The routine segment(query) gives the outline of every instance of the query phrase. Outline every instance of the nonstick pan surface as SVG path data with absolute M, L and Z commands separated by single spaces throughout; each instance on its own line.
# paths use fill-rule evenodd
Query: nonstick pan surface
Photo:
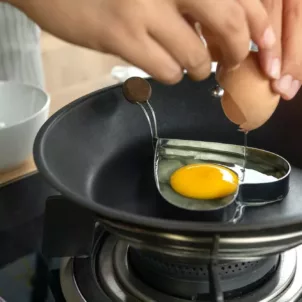
M 117 85 L 87 95 L 65 107 L 50 118 L 40 131 L 35 142 L 34 155 L 39 170 L 55 188 L 68 198 L 81 205 L 94 211 L 102 218 L 110 221 L 142 227 L 175 232 L 243 232 L 269 229 L 280 230 L 284 227 L 302 225 L 302 160 L 302 144 L 300 132 L 302 128 L 302 99 L 300 94 L 291 102 L 282 102 L 273 116 L 263 127 L 249 134 L 248 145 L 274 152 L 286 158 L 292 165 L 289 194 L 282 202 L 267 206 L 249 209 L 245 213 L 243 219 L 235 225 L 221 222 L 194 221 L 181 210 L 169 204 L 161 198 L 156 188 L 153 172 L 153 151 L 149 128 L 146 120 L 138 106 L 134 106 L 125 101 L 122 93 L 121 86 Z M 211 97 L 210 90 L 216 83 L 213 75 L 209 79 L 198 83 L 190 81 L 186 76 L 180 84 L 173 86 L 166 86 L 150 80 L 153 91 L 151 101 L 158 117 L 159 137 L 220 142 L 243 145 L 243 135 L 223 114 L 219 100 Z

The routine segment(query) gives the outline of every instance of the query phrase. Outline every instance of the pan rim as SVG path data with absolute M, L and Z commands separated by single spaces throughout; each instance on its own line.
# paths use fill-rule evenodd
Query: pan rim
M 184 233 L 188 232 L 201 233 L 213 233 L 217 234 L 234 233 L 241 234 L 256 231 L 261 231 L 261 233 L 267 231 L 273 231 L 275 234 L 278 229 L 281 231 L 287 228 L 298 226 L 302 227 L 302 217 L 289 217 L 282 220 L 278 220 L 253 224 L 249 223 L 239 224 L 232 224 L 225 222 L 200 222 L 184 221 L 165 219 L 132 214 L 128 212 L 114 209 L 96 203 L 92 200 L 82 198 L 76 194 L 62 183 L 52 174 L 48 168 L 47 162 L 45 158 L 45 144 L 48 133 L 58 120 L 62 118 L 77 106 L 93 96 L 113 89 L 121 86 L 123 84 L 116 84 L 95 91 L 81 97 L 73 101 L 59 110 L 50 117 L 39 130 L 35 140 L 33 150 L 34 160 L 40 174 L 57 190 L 64 196 L 79 205 L 92 211 L 103 219 L 111 221 L 117 221 L 121 223 L 142 227 L 155 230 L 169 231 L 175 233 Z M 150 82 L 155 82 L 152 78 Z

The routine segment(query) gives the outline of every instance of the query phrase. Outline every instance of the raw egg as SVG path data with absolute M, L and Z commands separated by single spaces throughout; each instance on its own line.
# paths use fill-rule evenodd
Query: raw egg
M 170 184 L 174 191 L 183 196 L 189 198 L 205 200 L 222 198 L 235 193 L 238 187 L 239 180 L 237 174 L 233 171 L 227 168 L 213 164 L 190 164 L 180 168 L 173 173 L 170 178 Z
M 240 126 L 243 131 L 250 131 L 260 127 L 269 120 L 278 105 L 281 96 L 273 92 L 271 88 L 271 81 L 263 72 L 259 62 L 259 55 L 255 52 L 250 52 L 247 58 L 242 62 L 238 68 L 230 70 L 226 70 L 218 66 L 217 73 L 217 80 L 225 92 L 221 100 L 223 109 L 226 115 L 231 121 Z M 269 16 L 276 38 L 276 42 L 275 49 L 276 53 L 282 55 L 281 43 L 282 31 L 282 10 L 278 10 Z
M 240 126 L 241 129 L 245 131 L 250 131 L 260 127 L 271 117 L 279 103 L 280 96 L 271 90 L 270 81 L 262 72 L 258 62 L 257 53 L 250 53 L 246 60 L 236 69 L 232 70 L 226 70 L 220 66 L 218 67 L 216 75 L 218 83 L 224 90 L 224 94 L 221 100 L 223 110 L 227 117 L 234 123 Z

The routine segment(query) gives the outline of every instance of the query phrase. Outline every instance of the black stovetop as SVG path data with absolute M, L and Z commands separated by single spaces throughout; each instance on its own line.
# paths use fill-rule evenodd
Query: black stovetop
M 37 272 L 37 264 L 39 253 L 42 234 L 43 218 L 46 198 L 51 195 L 57 194 L 41 177 L 38 173 L 27 177 L 1 187 L 0 188 L 0 293 L 0 297 L 9 302 L 25 302 L 34 301 L 41 302 L 45 301 L 49 302 L 60 301 L 60 292 L 58 298 L 54 299 L 53 295 L 48 290 L 47 299 L 45 288 L 47 285 L 41 276 L 41 271 Z M 54 288 L 56 288 L 58 268 L 58 264 L 54 260 L 51 274 Z M 40 278 L 35 278 L 38 272 Z M 38 269 L 41 270 L 41 264 Z

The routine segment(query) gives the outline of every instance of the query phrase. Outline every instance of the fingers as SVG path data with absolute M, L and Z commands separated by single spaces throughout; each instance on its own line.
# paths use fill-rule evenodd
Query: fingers
M 153 21 L 151 27 L 149 30 L 149 34 L 161 45 L 167 50 L 183 69 L 186 69 L 190 77 L 194 80 L 201 80 L 207 78 L 211 72 L 211 58 L 207 49 L 201 39 L 196 32 L 196 31 L 185 19 L 181 18 L 178 12 L 173 9 L 165 11 L 165 19 L 159 18 Z M 168 20 L 171 26 L 167 26 L 166 20 Z
M 241 5 L 244 9 L 249 26 L 252 40 L 255 42 L 260 49 L 271 49 L 274 45 L 276 41 L 276 35 L 274 30 L 270 22 L 267 12 L 265 8 L 260 0 L 237 0 Z
M 179 0 L 181 4 L 181 9 L 186 13 L 191 15 L 202 24 L 203 32 L 206 28 L 207 41 L 211 41 L 211 45 L 215 45 L 216 52 L 219 45 L 220 53 L 223 57 L 221 63 L 228 68 L 232 68 L 237 65 L 246 58 L 249 52 L 249 47 L 251 38 L 262 48 L 268 49 L 272 48 L 275 42 L 276 38 L 267 15 L 264 8 L 259 0 L 248 1 L 244 0 L 228 0 L 220 1 L 218 6 L 217 1 L 209 0 L 198 1 L 192 0 Z
M 218 62 L 223 62 L 224 58 L 223 50 L 221 50 L 221 49 L 218 43 L 219 43 L 218 39 L 215 38 L 215 34 L 214 36 L 207 28 L 203 28 L 202 32 L 203 36 L 206 41 L 208 49 L 211 55 L 213 61 Z M 237 66 L 238 66 L 238 64 L 234 65 Z
M 275 33 L 276 37 L 276 42 L 272 49 L 259 49 L 259 57 L 262 68 L 267 76 L 272 79 L 280 79 L 281 70 L 282 48 L 281 42 L 282 28 L 282 20 L 283 0 L 261 0 L 267 12 Z
M 249 52 L 249 46 L 250 36 L 247 22 L 244 11 L 240 4 L 233 0 L 229 0 L 219 1 L 219 5 L 217 5 L 217 1 L 209 0 L 198 1 L 194 0 L 179 0 L 180 8 L 183 12 L 193 16 L 196 21 L 200 22 L 202 29 L 207 28 L 212 35 L 211 40 L 215 42 L 220 48 L 222 55 L 223 53 L 222 64 L 226 67 L 232 68 L 237 65 L 246 58 Z
M 302 41 L 302 4 L 301 0 L 287 0 L 283 2 L 283 22 L 282 45 L 283 50 L 282 67 L 282 71 L 281 78 L 273 83 L 273 89 L 280 94 L 285 100 L 289 100 L 293 98 L 301 87 L 302 75 L 302 53 L 301 49 Z
M 166 50 L 147 34 L 143 35 L 138 39 L 137 37 L 134 39 L 130 37 L 125 33 L 122 41 L 120 37 L 116 40 L 112 39 L 112 45 L 108 46 L 109 52 L 121 56 L 125 60 L 143 70 L 159 81 L 166 84 L 175 84 L 183 79 L 183 71 L 178 63 Z

